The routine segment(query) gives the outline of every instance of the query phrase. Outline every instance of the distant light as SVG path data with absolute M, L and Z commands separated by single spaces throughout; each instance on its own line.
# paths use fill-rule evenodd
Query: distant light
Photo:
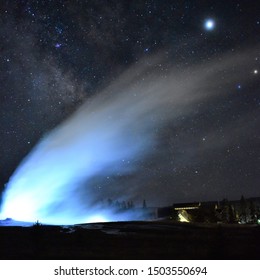
M 215 24 L 214 20 L 210 19 L 207 19 L 204 24 L 205 29 L 209 31 L 213 30 L 215 26 Z
M 241 85 L 240 84 L 236 87 L 239 89 L 241 89 Z
M 258 74 L 258 70 L 256 68 L 253 72 L 254 74 Z

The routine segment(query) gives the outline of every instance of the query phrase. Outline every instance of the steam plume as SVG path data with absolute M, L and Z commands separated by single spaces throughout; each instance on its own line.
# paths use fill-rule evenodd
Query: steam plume
M 103 208 L 96 203 L 95 193 L 88 191 L 88 184 L 92 178 L 105 175 L 130 174 L 135 171 L 137 167 L 131 160 L 144 157 L 151 152 L 151 148 L 156 141 L 156 129 L 189 113 L 195 105 L 202 101 L 209 102 L 219 94 L 219 87 L 223 70 L 230 73 L 230 84 L 239 76 L 242 80 L 241 73 L 237 73 L 234 67 L 244 65 L 249 56 L 247 51 L 236 56 L 227 55 L 221 59 L 207 64 L 185 67 L 180 71 L 175 66 L 166 71 L 162 69 L 159 59 L 144 61 L 132 67 L 98 94 L 88 100 L 68 119 L 62 123 L 41 140 L 21 163 L 10 179 L 4 191 L 1 216 L 5 218 L 10 217 L 17 220 L 30 221 L 39 220 L 44 223 L 57 224 L 67 224 L 92 221 L 103 219 L 110 220 L 118 219 L 113 212 Z M 124 164 L 125 160 L 131 161 L 128 165 Z M 129 219 L 129 217 L 120 217 L 119 219 Z

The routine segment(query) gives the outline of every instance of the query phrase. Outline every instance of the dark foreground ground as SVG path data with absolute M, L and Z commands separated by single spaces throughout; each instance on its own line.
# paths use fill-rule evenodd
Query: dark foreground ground
M 159 222 L 125 222 L 82 225 L 64 228 L 57 226 L 9 227 L 0 227 L 0 259 L 103 259 L 107 260 L 112 259 L 260 259 L 260 226 L 222 225 L 203 225 L 181 224 L 161 221 Z

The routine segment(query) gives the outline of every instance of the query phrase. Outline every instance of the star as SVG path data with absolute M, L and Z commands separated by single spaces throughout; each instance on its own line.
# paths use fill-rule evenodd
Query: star
M 204 23 L 204 28 L 208 31 L 210 31 L 214 29 L 215 27 L 215 21 L 212 19 L 206 19 Z
M 56 43 L 55 46 L 55 48 L 59 48 L 63 45 L 60 43 Z
M 253 72 L 255 75 L 258 74 L 258 70 L 256 68 Z

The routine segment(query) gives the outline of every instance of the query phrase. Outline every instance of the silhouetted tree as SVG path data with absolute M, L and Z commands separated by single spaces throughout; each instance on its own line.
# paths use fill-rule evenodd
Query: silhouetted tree
M 115 207 L 118 209 L 120 209 L 120 204 L 118 200 L 115 202 Z
M 217 222 L 217 218 L 216 211 L 214 206 L 212 206 L 208 208 L 206 212 L 205 222 L 211 223 L 215 223 Z
M 227 199 L 223 199 L 223 201 L 221 203 L 222 208 L 221 215 L 221 221 L 225 223 L 229 223 L 229 203 Z
M 251 199 L 250 202 L 249 208 L 250 214 L 250 218 L 251 222 L 256 223 L 257 221 L 257 214 L 255 205 L 253 201 Z
M 243 195 L 242 194 L 240 201 L 240 221 L 244 223 L 248 222 L 247 221 L 247 202 Z
M 147 200 L 143 200 L 143 208 L 147 208 L 146 201 Z
M 40 220 L 37 220 L 33 225 L 33 227 L 37 228 L 43 225 L 38 221 Z
M 258 207 L 260 206 L 256 207 L 256 214 L 258 219 L 260 219 L 260 207 Z
M 130 209 L 134 207 L 133 201 L 128 201 L 127 204 L 127 208 Z
M 121 208 L 124 210 L 127 209 L 127 205 L 125 201 L 124 200 L 121 204 Z
M 235 212 L 234 208 L 230 203 L 228 206 L 228 215 L 229 221 L 227 222 L 231 223 L 235 223 L 236 221 Z

